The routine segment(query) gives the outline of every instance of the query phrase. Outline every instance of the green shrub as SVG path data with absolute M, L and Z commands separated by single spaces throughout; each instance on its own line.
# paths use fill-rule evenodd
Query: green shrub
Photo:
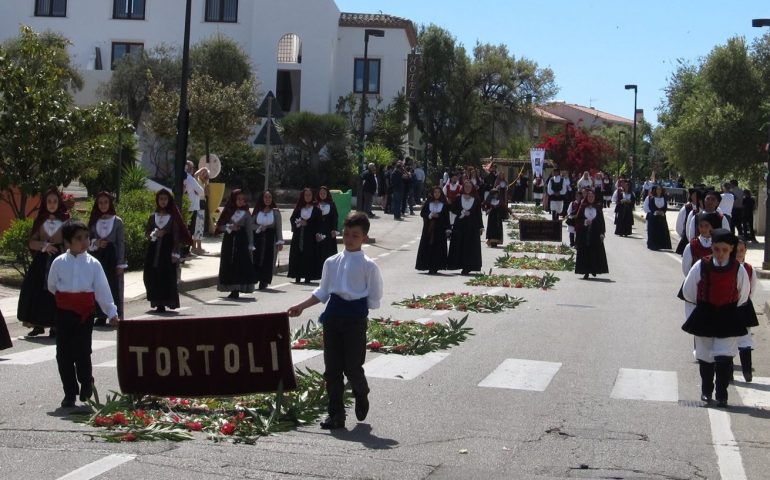
M 30 265 L 32 257 L 28 244 L 30 232 L 33 224 L 33 218 L 30 217 L 22 220 L 14 220 L 9 227 L 0 237 L 0 251 L 3 252 L 3 262 L 8 264 L 25 276 Z
M 147 171 L 140 165 L 131 165 L 124 168 L 121 178 L 121 194 L 138 190 L 144 190 L 147 177 Z
M 126 261 L 128 265 L 128 270 L 139 270 L 143 268 L 148 242 L 145 236 L 145 227 L 149 218 L 150 212 L 131 211 L 126 211 L 121 216 L 124 222 L 125 250 Z

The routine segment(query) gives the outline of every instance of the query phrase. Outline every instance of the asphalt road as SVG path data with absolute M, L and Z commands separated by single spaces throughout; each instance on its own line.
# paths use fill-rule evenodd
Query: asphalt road
M 642 233 L 629 238 L 606 237 L 611 274 L 585 281 L 570 272 L 558 272 L 561 281 L 550 291 L 519 289 L 506 291 L 528 300 L 517 308 L 498 314 L 469 314 L 474 337 L 438 357 L 434 365 L 411 378 L 371 378 L 371 411 L 365 423 L 348 416 L 348 430 L 330 433 L 314 425 L 263 439 L 253 446 L 214 443 L 202 437 L 183 443 L 110 444 L 88 439 L 89 428 L 70 422 L 57 407 L 62 396 L 54 359 L 21 366 L 1 360 L 7 355 L 52 345 L 50 340 L 15 340 L 15 348 L 0 353 L 0 478 L 58 479 L 96 461 L 115 466 L 97 478 L 112 479 L 161 478 L 207 479 L 211 478 L 502 479 L 538 478 L 763 479 L 770 470 L 768 412 L 770 390 L 768 325 L 764 315 L 755 333 L 755 384 L 743 384 L 739 371 L 729 396 L 733 406 L 727 412 L 700 406 L 698 370 L 692 355 L 692 339 L 680 330 L 684 306 L 675 296 L 682 279 L 680 267 L 673 254 L 646 251 Z M 378 260 L 386 284 L 383 308 L 370 314 L 406 320 L 430 317 L 438 321 L 459 315 L 397 308 L 389 303 L 411 295 L 449 291 L 489 292 L 489 287 L 465 287 L 466 278 L 451 273 L 433 277 L 413 271 L 421 222 L 418 216 L 397 223 L 387 217 L 375 221 L 377 243 L 366 248 L 367 255 Z M 222 316 L 282 310 L 307 296 L 313 287 L 291 284 L 281 275 L 274 280 L 276 289 L 233 301 L 211 288 L 184 294 L 178 316 Z M 95 378 L 101 392 L 118 388 L 114 367 L 95 367 Z M 380 376 L 387 376 L 393 360 L 369 352 L 366 367 L 371 373 L 380 361 Z M 93 364 L 109 363 L 116 357 L 113 344 L 94 350 Z M 139 301 L 127 305 L 127 318 L 149 315 L 149 304 Z M 292 321 L 293 329 L 322 312 L 318 305 Z M 501 251 L 483 247 L 484 268 L 487 272 Z M 94 340 L 115 341 L 114 330 L 95 331 Z M 322 357 L 314 357 L 299 365 L 323 370 Z M 11 324 L 14 339 L 25 333 L 19 324 Z M 768 293 L 762 289 L 754 302 L 762 306 Z M 67 478 L 96 478 L 83 471 Z

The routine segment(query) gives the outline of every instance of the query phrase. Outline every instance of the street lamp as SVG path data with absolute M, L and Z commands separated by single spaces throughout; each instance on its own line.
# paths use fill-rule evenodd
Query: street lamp
M 631 164 L 630 176 L 629 180 L 633 183 L 631 183 L 633 186 L 635 164 L 636 154 L 636 147 L 637 117 L 636 113 L 637 111 L 637 97 L 638 89 L 637 85 L 633 84 L 628 84 L 623 87 L 627 90 L 634 89 L 633 131 L 632 138 L 632 152 L 633 160 Z
M 618 135 L 617 161 L 617 178 L 621 177 L 620 176 L 621 164 L 621 137 L 625 137 L 626 135 L 626 131 L 624 130 L 619 130 Z
M 183 47 L 182 69 L 180 91 L 180 101 L 177 128 L 177 139 L 175 160 L 173 194 L 180 207 L 182 203 L 183 184 L 185 177 L 185 168 L 187 151 L 189 127 L 188 86 L 189 70 L 189 56 L 191 13 L 191 0 L 187 0 L 186 4 L 185 25 Z
M 359 181 L 359 191 L 357 197 L 358 210 L 363 210 L 363 192 L 361 191 L 363 182 L 363 175 L 366 170 L 364 153 L 365 145 L 365 124 L 366 114 L 368 107 L 368 100 L 367 96 L 369 84 L 368 46 L 370 36 L 379 37 L 384 37 L 386 31 L 377 29 L 365 29 L 365 34 L 364 38 L 365 42 L 363 64 L 363 75 L 362 96 L 360 116 L 359 147 L 359 152 L 361 169 Z
M 770 242 L 768 241 L 770 238 L 770 128 L 768 134 L 768 157 L 767 164 L 768 171 L 766 174 L 766 191 L 765 214 L 765 229 L 764 233 L 765 237 L 764 246 L 764 255 L 762 269 L 766 270 L 770 269 Z M 752 27 L 770 27 L 770 19 L 752 19 Z

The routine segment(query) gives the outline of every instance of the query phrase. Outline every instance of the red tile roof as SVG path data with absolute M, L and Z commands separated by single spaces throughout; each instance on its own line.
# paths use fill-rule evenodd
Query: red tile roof
M 534 107 L 534 115 L 539 118 L 543 119 L 547 121 L 551 121 L 561 123 L 569 123 L 569 120 L 549 112 L 539 107 Z
M 417 31 L 412 21 L 408 19 L 391 15 L 342 12 L 340 15 L 339 26 L 346 27 L 388 28 L 404 28 L 412 48 L 417 45 Z
M 633 125 L 633 120 L 623 117 L 598 110 L 592 107 L 588 107 L 576 104 L 569 104 L 565 102 L 557 102 L 548 105 L 564 105 L 566 106 L 611 123 L 616 123 L 629 125 Z

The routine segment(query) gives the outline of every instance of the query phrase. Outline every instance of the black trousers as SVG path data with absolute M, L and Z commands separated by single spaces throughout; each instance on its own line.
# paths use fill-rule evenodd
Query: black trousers
M 328 411 L 329 415 L 344 415 L 345 411 L 344 400 L 344 375 L 351 385 L 354 395 L 361 396 L 370 393 L 363 367 L 366 355 L 366 333 L 368 321 L 366 317 L 346 318 L 334 317 L 325 319 L 323 326 L 325 371 L 324 376 L 329 400 Z
M 76 397 L 80 390 L 78 384 L 90 388 L 92 381 L 91 343 L 92 339 L 93 323 L 92 317 L 82 323 L 79 316 L 73 312 L 60 309 L 57 309 L 56 326 L 57 330 L 56 341 L 56 356 L 58 368 L 65 396 L 70 397 Z

